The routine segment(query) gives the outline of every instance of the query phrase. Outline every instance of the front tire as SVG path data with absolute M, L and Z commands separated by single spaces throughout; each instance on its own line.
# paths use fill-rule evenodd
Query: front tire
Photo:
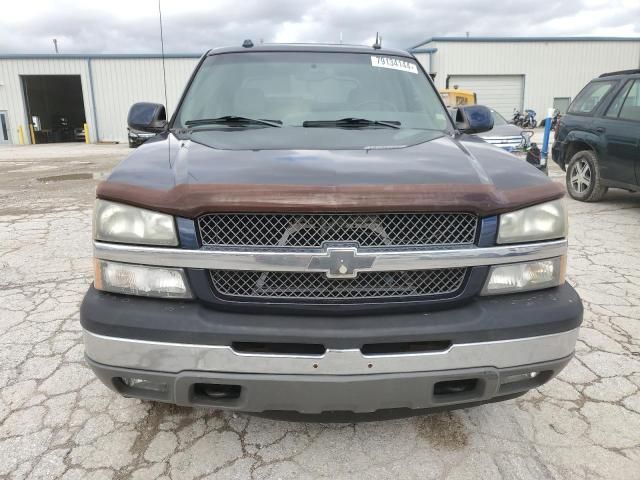
M 602 181 L 597 156 L 594 151 L 584 150 L 576 153 L 571 159 L 566 170 L 566 185 L 569 195 L 576 200 L 588 202 L 595 202 L 601 200 L 606 193 L 608 188 L 602 185 Z

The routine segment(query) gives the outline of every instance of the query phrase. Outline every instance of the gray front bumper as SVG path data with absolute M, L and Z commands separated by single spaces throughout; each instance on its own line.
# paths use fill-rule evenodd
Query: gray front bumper
M 508 398 L 544 384 L 564 368 L 571 358 L 571 356 L 557 360 L 504 369 L 498 369 L 489 367 L 451 370 L 402 373 L 352 375 L 303 375 L 227 373 L 196 371 L 186 371 L 178 373 L 163 373 L 106 366 L 87 359 L 89 364 L 99 378 L 112 389 L 126 396 L 168 402 L 186 406 L 199 406 L 237 410 L 247 412 L 298 412 L 304 414 L 319 414 L 325 412 L 348 412 L 361 413 L 392 409 L 407 409 L 416 410 L 450 408 L 468 405 L 475 405 Z M 230 399 L 215 399 L 202 394 L 197 387 L 202 384 L 232 385 L 240 387 L 239 397 Z M 436 383 L 452 381 L 474 381 L 473 388 L 457 393 L 437 393 Z M 123 377 L 134 378 L 164 387 L 160 390 L 132 387 L 122 382 Z M 518 376 L 516 381 L 504 383 L 514 376 Z M 535 377 L 529 376 L 532 372 L 536 373 Z
M 402 373 L 492 367 L 499 369 L 548 361 L 566 357 L 573 353 L 579 329 L 575 328 L 568 331 L 539 336 L 470 343 L 455 343 L 445 350 L 425 352 L 365 355 L 358 349 L 329 349 L 321 355 L 293 354 L 272 354 L 237 352 L 230 346 L 159 342 L 106 336 L 84 330 L 84 343 L 87 356 L 98 363 L 132 369 L 173 373 L 188 371 L 306 375 L 351 375 L 389 373 Z
M 106 385 L 126 396 L 149 399 L 191 406 L 207 406 L 251 412 L 278 411 L 293 411 L 303 413 L 320 413 L 330 411 L 369 412 L 385 409 L 425 409 L 487 402 L 537 387 L 555 376 L 569 361 L 573 353 L 578 332 L 578 328 L 564 332 L 541 336 L 486 342 L 455 344 L 442 351 L 416 353 L 365 355 L 358 349 L 330 349 L 321 355 L 305 355 L 241 353 L 228 346 L 185 344 L 134 340 L 98 335 L 85 330 L 85 344 L 88 363 Z M 201 385 L 234 386 L 240 394 L 233 398 L 213 398 L 198 391 Z M 470 381 L 474 387 L 451 393 L 437 392 L 442 382 Z

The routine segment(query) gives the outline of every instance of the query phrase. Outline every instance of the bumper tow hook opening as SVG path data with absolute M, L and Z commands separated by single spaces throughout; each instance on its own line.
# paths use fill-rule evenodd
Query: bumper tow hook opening
M 438 382 L 434 385 L 434 396 L 455 395 L 468 393 L 474 391 L 478 384 L 478 379 L 463 379 L 461 380 L 454 380 Z
M 195 395 L 202 398 L 203 397 L 215 401 L 219 401 L 234 400 L 240 398 L 241 386 L 239 385 L 217 384 L 210 384 L 198 383 L 194 385 L 194 391 Z

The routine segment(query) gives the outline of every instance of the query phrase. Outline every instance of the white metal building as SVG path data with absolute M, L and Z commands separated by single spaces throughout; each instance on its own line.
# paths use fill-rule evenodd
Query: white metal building
M 0 143 L 20 143 L 20 128 L 24 143 L 31 143 L 30 123 L 37 117 L 33 135 L 37 143 L 73 140 L 73 131 L 87 122 L 91 141 L 127 142 L 126 118 L 129 107 L 138 100 L 165 103 L 164 95 L 162 61 L 159 55 L 142 54 L 138 55 L 0 55 Z M 562 111 L 588 81 L 601 73 L 640 67 L 640 38 L 569 37 L 565 38 L 500 38 L 434 37 L 410 48 L 434 79 L 439 88 L 458 86 L 476 91 L 479 103 L 491 106 L 509 118 L 514 108 L 533 108 L 541 119 L 548 106 L 558 106 Z M 175 55 L 166 56 L 168 110 L 171 114 L 200 54 Z
M 0 142 L 19 143 L 18 129 L 22 126 L 24 143 L 31 143 L 29 122 L 33 116 L 38 116 L 41 122 L 40 132 L 35 132 L 37 142 L 56 141 L 61 139 L 46 138 L 45 133 L 54 129 L 57 119 L 62 118 L 70 124 L 69 129 L 81 127 L 84 120 L 88 124 L 91 141 L 127 141 L 126 119 L 129 107 L 135 102 L 142 101 L 165 103 L 163 80 L 162 58 L 158 55 L 0 55 Z M 168 110 L 170 114 L 175 106 L 190 75 L 200 56 L 196 54 L 181 55 L 167 55 L 165 60 L 167 83 Z M 70 90 L 78 90 L 77 95 L 69 96 Z
M 433 77 L 438 88 L 454 88 L 455 84 L 461 89 L 474 90 L 477 94 L 478 103 L 493 107 L 509 120 L 514 109 L 533 108 L 538 114 L 538 119 L 542 119 L 548 108 L 555 107 L 564 113 L 569 103 L 587 82 L 602 73 L 628 69 L 640 68 L 640 38 L 582 37 L 432 37 L 410 48 L 425 68 Z

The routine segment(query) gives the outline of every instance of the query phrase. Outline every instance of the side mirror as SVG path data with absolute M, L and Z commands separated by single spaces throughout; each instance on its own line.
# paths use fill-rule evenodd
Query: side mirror
M 491 111 L 488 107 L 481 105 L 471 105 L 469 106 L 459 106 L 456 115 L 456 128 L 461 132 L 470 134 L 486 132 L 492 129 L 494 125 L 494 120 Z
M 145 132 L 156 133 L 164 131 L 167 125 L 166 110 L 164 106 L 160 104 L 145 102 L 141 102 L 133 104 L 129 111 L 127 121 L 129 128 Z

